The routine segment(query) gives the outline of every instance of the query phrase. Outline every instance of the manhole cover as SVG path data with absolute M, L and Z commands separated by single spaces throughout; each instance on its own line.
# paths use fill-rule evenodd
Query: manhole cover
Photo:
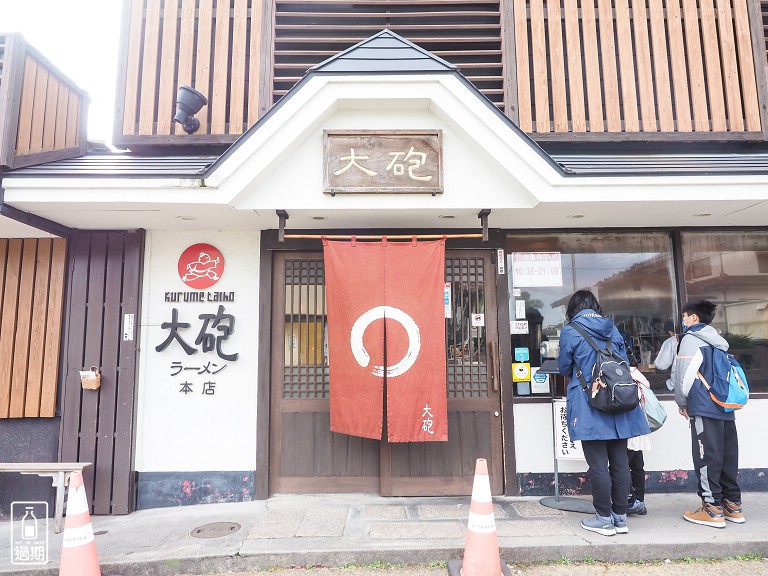
M 190 533 L 191 537 L 206 539 L 222 537 L 236 532 L 242 527 L 238 524 L 233 522 L 218 522 L 216 523 L 207 524 L 193 529 Z

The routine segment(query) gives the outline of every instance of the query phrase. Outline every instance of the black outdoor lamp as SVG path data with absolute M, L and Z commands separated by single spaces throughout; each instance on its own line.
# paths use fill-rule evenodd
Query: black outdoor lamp
M 199 120 L 193 117 L 208 102 L 204 95 L 190 86 L 180 86 L 177 97 L 176 106 L 176 112 L 173 121 L 181 124 L 184 130 L 187 134 L 191 134 L 197 131 L 200 126 Z

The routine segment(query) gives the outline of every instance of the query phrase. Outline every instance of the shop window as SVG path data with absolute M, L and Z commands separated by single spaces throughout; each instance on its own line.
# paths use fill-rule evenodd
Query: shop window
M 685 282 L 688 299 L 707 299 L 719 305 L 712 324 L 729 343 L 730 349 L 745 369 L 751 390 L 755 392 L 768 390 L 768 273 L 768 235 L 763 233 L 725 232 L 682 233 L 682 251 L 686 273 Z M 690 274 L 688 263 L 702 260 L 709 260 L 713 273 L 705 278 Z
M 575 233 L 552 235 L 509 235 L 507 245 L 511 355 L 513 359 L 528 356 L 531 366 L 532 380 L 515 382 L 515 394 L 519 396 L 549 396 L 551 382 L 563 383 L 561 378 L 537 376 L 536 369 L 541 366 L 540 345 L 545 341 L 553 343 L 559 340 L 561 330 L 566 323 L 565 314 L 569 299 L 576 290 L 587 289 L 595 294 L 603 310 L 628 337 L 639 367 L 657 391 L 667 392 L 666 383 L 668 372 L 657 370 L 652 363 L 664 340 L 677 329 L 677 307 L 670 235 L 660 233 L 605 233 L 589 234 Z

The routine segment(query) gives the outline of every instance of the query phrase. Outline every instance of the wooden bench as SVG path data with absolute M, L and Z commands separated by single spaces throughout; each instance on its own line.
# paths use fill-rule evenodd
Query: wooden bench
M 0 472 L 17 472 L 23 474 L 36 474 L 41 477 L 47 476 L 51 477 L 53 486 L 56 490 L 54 517 L 54 525 L 55 533 L 60 533 L 63 514 L 65 486 L 68 484 L 71 474 L 75 472 L 82 472 L 85 468 L 90 467 L 93 463 L 0 463 Z

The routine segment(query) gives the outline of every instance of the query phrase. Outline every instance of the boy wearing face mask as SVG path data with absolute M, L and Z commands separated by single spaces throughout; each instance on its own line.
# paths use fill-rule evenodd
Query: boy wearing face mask
M 721 412 L 710 397 L 706 389 L 697 378 L 697 372 L 702 360 L 700 349 L 709 345 L 727 352 L 729 344 L 710 324 L 714 318 L 716 304 L 706 300 L 694 300 L 686 303 L 683 309 L 682 321 L 684 330 L 672 369 L 671 377 L 680 414 L 690 421 L 693 463 L 697 479 L 697 491 L 703 503 L 700 508 L 683 514 L 685 520 L 693 523 L 724 529 L 726 520 L 737 523 L 745 522 L 741 504 L 741 492 L 737 481 L 738 465 L 738 442 L 734 412 Z

